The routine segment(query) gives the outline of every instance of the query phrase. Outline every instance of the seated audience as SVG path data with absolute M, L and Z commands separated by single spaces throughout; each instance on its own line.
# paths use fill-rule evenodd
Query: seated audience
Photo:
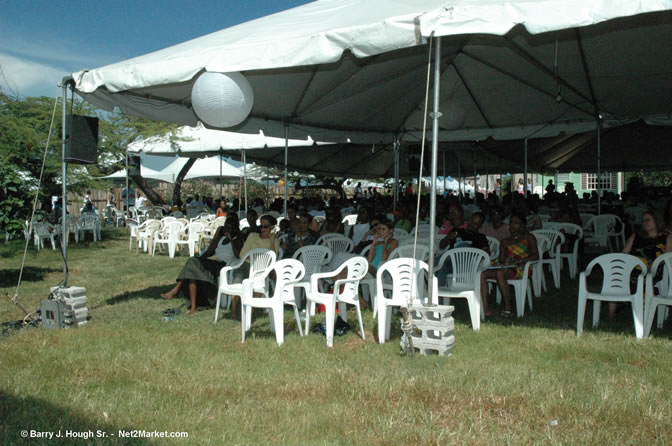
M 211 305 L 210 301 L 216 299 L 220 269 L 237 259 L 243 243 L 238 226 L 237 219 L 228 219 L 224 225 L 217 229 L 212 241 L 206 251 L 198 257 L 190 257 L 178 276 L 176 285 L 166 293 L 162 294 L 162 298 L 169 299 L 176 297 L 181 290 L 186 293 L 191 305 L 189 314 L 195 313 L 198 306 L 207 306 Z
M 503 240 L 500 245 L 500 255 L 498 261 L 494 263 L 498 266 L 510 266 L 510 268 L 493 269 L 482 272 L 481 279 L 482 310 L 487 317 L 491 315 L 488 303 L 488 279 L 496 279 L 500 291 L 503 297 L 505 307 L 501 314 L 505 318 L 511 317 L 512 311 L 510 289 L 507 280 L 518 280 L 523 278 L 523 272 L 525 263 L 539 259 L 536 238 L 526 230 L 526 216 L 519 213 L 515 213 L 510 217 L 509 228 L 512 236 Z M 532 272 L 531 267 L 529 271 L 530 277 Z

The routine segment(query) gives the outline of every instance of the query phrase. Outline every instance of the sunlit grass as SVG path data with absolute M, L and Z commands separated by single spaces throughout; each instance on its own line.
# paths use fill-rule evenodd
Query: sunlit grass
M 134 429 L 189 432 L 188 444 L 524 444 L 667 444 L 672 431 L 670 398 L 672 354 L 668 325 L 648 340 L 636 341 L 629 311 L 620 312 L 616 321 L 603 320 L 599 330 L 589 330 L 590 311 L 586 316 L 586 331 L 576 338 L 576 285 L 563 276 L 563 288 L 534 301 L 535 311 L 516 321 L 495 317 L 483 324 L 480 332 L 471 331 L 466 305 L 456 300 L 456 343 L 452 357 L 401 357 L 396 329 L 392 342 L 379 346 L 373 338 L 377 322 L 365 311 L 366 342 L 354 331 L 335 339 L 334 349 L 328 349 L 322 335 L 299 337 L 291 313 L 287 312 L 285 345 L 277 347 L 266 316 L 256 318 L 246 344 L 240 344 L 240 324 L 226 317 L 213 325 L 214 311 L 202 311 L 191 317 L 180 313 L 173 322 L 162 322 L 162 310 L 178 307 L 182 301 L 165 302 L 158 295 L 172 285 L 186 258 L 130 252 L 124 232 L 108 229 L 102 242 L 69 245 L 70 284 L 87 288 L 91 320 L 85 328 L 69 330 L 24 329 L 0 339 L 0 438 L 3 444 L 40 444 L 39 440 L 21 440 L 21 429 L 119 432 Z M 63 276 L 59 251 L 43 250 L 37 254 L 31 246 L 20 294 L 20 303 L 32 311 Z M 16 241 L 0 248 L 1 293 L 13 295 L 23 247 Z M 120 439 L 112 436 L 86 443 L 111 444 L 186 444 L 185 440 Z M 22 313 L 5 297 L 0 305 L 0 321 L 21 319 Z M 42 444 L 72 444 L 63 439 L 46 441 Z

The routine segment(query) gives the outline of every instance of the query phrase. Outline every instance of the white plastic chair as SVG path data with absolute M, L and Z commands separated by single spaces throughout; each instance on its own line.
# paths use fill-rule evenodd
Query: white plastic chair
M 349 259 L 345 262 L 335 271 L 313 274 L 311 278 L 311 284 L 307 292 L 307 297 L 309 304 L 306 313 L 306 321 L 305 332 L 308 333 L 311 315 L 314 311 L 315 304 L 321 304 L 325 306 L 326 331 L 326 342 L 329 347 L 333 347 L 333 342 L 335 319 L 335 305 L 339 303 L 339 312 L 342 319 L 346 322 L 346 304 L 354 305 L 356 309 L 362 338 L 365 338 L 358 294 L 359 281 L 366 275 L 368 268 L 368 263 L 366 259 L 358 256 Z M 319 292 L 319 280 L 330 279 L 338 275 L 347 268 L 347 278 L 334 281 L 332 293 Z
M 492 261 L 499 258 L 500 241 L 496 237 L 486 236 L 486 238 L 488 242 L 488 248 L 490 256 L 490 260 Z
M 44 239 L 50 240 L 53 250 L 57 249 L 56 248 L 55 237 L 54 238 L 53 226 L 51 231 L 48 229 L 52 226 L 48 223 L 44 222 L 34 222 L 33 225 L 33 230 L 34 244 L 38 251 L 44 247 Z
M 445 261 L 450 261 L 452 265 L 452 272 L 448 277 L 448 281 L 447 286 L 439 287 L 438 292 L 438 297 L 448 298 L 448 306 L 451 298 L 463 298 L 467 299 L 473 331 L 480 331 L 480 322 L 485 316 L 481 310 L 482 306 L 481 287 L 480 281 L 482 272 L 490 266 L 490 259 L 488 253 L 480 249 L 467 247 L 465 248 L 457 248 L 446 251 L 441 257 L 435 270 L 440 270 Z
M 179 247 L 180 245 L 188 247 L 190 257 L 194 257 L 196 249 L 200 252 L 200 238 L 205 226 L 202 222 L 193 222 L 182 228 L 186 233 L 186 239 L 180 238 L 176 241 L 176 247 Z
M 183 230 L 184 226 L 182 222 L 174 221 L 169 221 L 161 231 L 157 231 L 153 239 L 152 248 L 152 256 L 155 256 L 157 245 L 166 245 L 168 250 L 169 257 L 174 259 L 176 248 L 180 233 Z
M 328 247 L 331 251 L 334 256 L 338 253 L 342 252 L 351 253 L 354 248 L 354 244 L 351 239 L 341 234 L 330 233 L 322 236 L 316 241 L 316 245 L 320 245 Z
M 387 261 L 392 260 L 398 258 L 413 258 L 414 244 L 406 244 L 396 247 L 389 255 Z M 422 244 L 416 244 L 415 247 L 415 257 L 417 260 L 421 260 L 428 263 L 429 251 L 429 246 Z
M 643 307 L 644 279 L 647 269 L 642 260 L 632 255 L 620 253 L 600 255 L 589 263 L 585 271 L 580 273 L 578 297 L 577 328 L 577 337 L 582 331 L 587 300 L 593 300 L 593 328 L 597 327 L 599 323 L 601 301 L 613 302 L 631 302 L 636 335 L 638 339 L 644 337 L 644 311 Z M 587 278 L 591 273 L 594 267 L 599 265 L 603 273 L 602 289 L 598 294 L 587 291 Z M 630 281 L 633 273 L 639 267 L 635 294 L 631 293 Z
M 93 240 L 95 242 L 99 239 L 100 221 L 98 217 L 94 215 L 82 215 L 78 225 L 79 238 L 85 240 L 85 235 L 87 231 L 91 231 Z
M 574 279 L 578 272 L 578 267 L 579 247 L 580 243 L 583 238 L 583 229 L 578 225 L 571 223 L 558 223 L 553 224 L 552 228 L 562 232 L 566 235 L 573 234 L 577 236 L 570 252 L 560 252 L 560 267 L 562 270 L 563 260 L 566 259 L 568 264 L 570 278 Z
M 668 308 L 660 308 L 661 305 L 668 306 L 672 306 L 672 253 L 667 253 L 658 257 L 651 266 L 649 273 L 646 277 L 646 284 L 645 288 L 646 292 L 644 332 L 644 337 L 648 337 L 650 333 L 656 311 L 658 312 L 657 323 L 657 328 L 662 328 L 667 312 Z M 663 268 L 662 278 L 659 282 L 654 283 L 655 276 L 659 268 Z M 654 289 L 657 289 L 658 294 L 654 294 Z
M 153 246 L 153 242 L 154 234 L 161 229 L 161 225 L 160 221 L 151 219 L 149 220 L 145 220 L 137 229 L 136 235 L 137 243 L 137 248 L 138 250 L 141 246 L 146 253 L 149 249 L 150 252 Z
M 533 284 L 531 281 L 535 275 L 530 276 L 530 269 L 534 268 L 537 261 L 527 261 L 523 269 L 523 273 L 521 279 L 511 279 L 507 280 L 508 285 L 514 287 L 514 297 L 516 304 L 516 314 L 518 318 L 522 317 L 524 315 L 525 301 L 526 301 L 531 312 L 533 308 L 532 296 Z M 497 303 L 501 303 L 501 293 L 495 281 L 495 285 L 497 290 Z
M 549 239 L 550 245 L 547 251 L 549 256 L 545 258 L 541 257 L 539 263 L 543 275 L 543 265 L 549 265 L 552 273 L 555 288 L 559 288 L 561 281 L 560 273 L 562 260 L 561 255 L 561 250 L 565 240 L 564 234 L 557 230 L 551 229 L 540 229 L 532 231 L 532 234 L 536 237 L 540 235 Z
M 412 304 L 418 305 L 427 300 L 426 286 L 428 282 L 425 277 L 429 270 L 427 263 L 413 259 L 401 258 L 385 262 L 378 268 L 376 278 L 376 288 L 377 294 L 376 301 L 378 317 L 378 339 L 381 344 L 389 339 L 392 313 L 392 307 L 406 307 L 410 299 Z M 438 300 L 438 280 L 432 276 L 432 303 L 436 304 Z M 383 288 L 383 277 L 386 273 L 392 277 L 392 286 Z M 385 292 L 391 292 L 391 297 L 386 297 Z
M 533 234 L 537 242 L 538 254 L 538 260 L 534 261 L 532 267 L 532 283 L 534 295 L 536 297 L 540 297 L 542 292 L 546 292 L 547 288 L 544 270 L 542 261 L 551 248 L 551 239 L 541 234 Z M 530 307 L 532 309 L 531 304 Z
M 427 235 L 432 232 L 432 229 L 435 233 L 435 235 L 439 235 L 440 228 L 437 227 L 431 224 L 420 224 L 416 226 L 410 231 L 409 235 L 416 235 L 416 231 L 420 236 L 421 233 Z
M 395 227 L 393 230 L 394 237 L 397 238 L 407 238 L 410 236 L 409 232 L 404 229 Z
M 266 293 L 265 286 L 265 276 L 261 277 L 267 269 L 271 267 L 276 261 L 276 253 L 270 250 L 258 248 L 249 250 L 237 263 L 223 267 L 220 271 L 219 278 L 217 299 L 215 311 L 215 324 L 218 319 L 220 306 L 222 302 L 222 295 L 227 296 L 225 304 L 226 309 L 230 306 L 230 295 L 242 295 L 242 283 L 233 283 L 233 272 L 242 266 L 247 259 L 250 263 L 248 279 L 255 279 L 254 284 L 254 291 L 262 293 Z
M 299 261 L 292 259 L 286 259 L 275 262 L 271 267 L 266 269 L 255 278 L 244 279 L 242 283 L 241 306 L 242 315 L 241 324 L 242 342 L 245 342 L 246 333 L 251 327 L 252 308 L 265 308 L 271 311 L 271 330 L 275 333 L 277 345 L 281 345 L 284 341 L 284 305 L 292 305 L 301 337 L 303 335 L 299 315 L 294 296 L 294 288 L 303 277 L 305 272 L 303 265 Z M 275 283 L 273 295 L 268 297 L 254 297 L 255 282 L 265 283 L 271 271 L 275 271 Z
M 358 215 L 356 214 L 350 214 L 343 217 L 342 222 L 344 224 L 346 224 L 352 226 L 352 225 L 356 224 Z
M 311 278 L 313 274 L 320 273 L 324 267 L 330 263 L 332 259 L 332 252 L 327 246 L 309 245 L 299 248 L 293 255 L 293 259 L 300 261 L 303 265 L 305 270 L 305 274 L 300 284 L 302 286 L 306 289 L 306 293 L 308 293 L 310 288 Z
M 594 244 L 606 248 L 610 248 L 610 240 L 615 239 L 614 251 L 618 251 L 625 246 L 624 224 L 618 216 L 611 214 L 603 214 L 592 217 L 584 227 L 584 239 L 586 244 Z

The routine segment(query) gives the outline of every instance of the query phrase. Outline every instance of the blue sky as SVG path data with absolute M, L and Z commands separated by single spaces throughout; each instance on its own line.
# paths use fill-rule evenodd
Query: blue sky
M 65 75 L 87 68 L 95 68 L 154 51 L 247 21 L 307 3 L 309 0 L 114 0 L 0 0 L 0 90 L 22 96 L 56 96 L 59 92 L 57 86 Z

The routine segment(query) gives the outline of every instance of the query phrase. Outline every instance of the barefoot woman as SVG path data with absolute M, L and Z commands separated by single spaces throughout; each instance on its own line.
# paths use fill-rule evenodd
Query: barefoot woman
M 218 278 L 220 270 L 225 265 L 234 261 L 238 258 L 243 242 L 238 226 L 237 218 L 227 218 L 226 223 L 217 230 L 211 243 L 206 251 L 200 257 L 190 257 L 178 276 L 176 285 L 169 291 L 161 296 L 166 299 L 173 299 L 185 286 L 191 305 L 190 315 L 195 313 L 198 306 L 209 306 L 210 302 L 216 295 L 218 284 Z

